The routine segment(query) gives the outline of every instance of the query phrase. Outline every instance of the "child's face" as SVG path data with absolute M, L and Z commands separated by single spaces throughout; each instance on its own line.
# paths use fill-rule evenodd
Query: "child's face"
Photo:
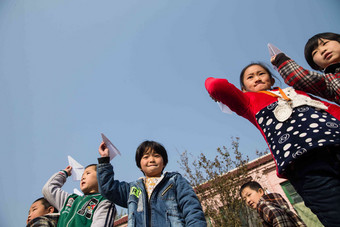
M 53 212 L 54 211 L 49 208 L 44 208 L 46 207 L 42 204 L 42 200 L 41 202 L 40 200 L 33 203 L 30 208 L 28 217 L 26 223 L 27 224 L 32 220 L 35 218 L 48 214 Z
M 335 40 L 319 39 L 318 42 L 319 43 L 317 48 L 313 50 L 312 54 L 313 58 L 313 60 L 317 65 L 323 69 L 324 69 L 331 64 L 335 63 L 340 62 L 340 44 L 339 42 Z
M 243 82 L 244 86 L 242 90 L 244 91 L 242 92 L 256 92 L 270 89 L 273 84 L 274 84 L 274 80 L 270 75 L 264 68 L 259 65 L 252 65 L 245 70 L 243 77 Z
M 244 188 L 241 194 L 242 198 L 246 203 L 248 206 L 254 209 L 256 209 L 258 203 L 260 199 L 263 195 L 264 193 L 262 189 L 257 190 L 259 191 L 254 190 L 249 187 L 245 187 L 247 188 Z
M 144 153 L 141 159 L 140 164 L 141 168 L 144 173 L 146 177 L 160 177 L 162 173 L 164 166 L 164 164 L 162 156 L 160 154 L 156 153 L 152 150 L 148 150 L 148 151 Z
M 80 187 L 81 191 L 85 194 L 96 193 L 98 192 L 98 190 L 97 173 L 95 167 L 96 166 L 88 166 L 90 167 L 86 168 L 82 176 L 80 183 Z

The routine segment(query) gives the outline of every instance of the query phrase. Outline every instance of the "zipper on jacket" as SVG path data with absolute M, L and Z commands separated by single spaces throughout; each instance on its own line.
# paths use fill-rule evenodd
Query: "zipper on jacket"
M 173 186 L 173 184 L 171 184 L 162 192 L 161 196 L 164 196 L 166 192 L 172 188 Z

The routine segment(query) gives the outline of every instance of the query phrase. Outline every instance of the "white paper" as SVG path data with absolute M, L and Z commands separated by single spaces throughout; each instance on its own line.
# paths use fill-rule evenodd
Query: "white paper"
M 102 133 L 101 134 L 103 141 L 109 150 L 109 152 L 110 162 L 117 154 L 121 155 L 120 151 L 116 148 L 108 138 Z
M 270 43 L 267 44 L 270 56 L 271 57 L 272 57 L 280 53 L 282 53 L 282 51 L 272 44 Z
M 230 108 L 224 104 L 220 102 L 217 102 L 218 105 L 220 109 L 223 113 L 232 114 L 232 112 Z
M 79 196 L 83 196 L 83 193 L 76 188 L 74 188 L 73 193 L 79 195 Z
M 74 159 L 70 156 L 68 156 L 68 160 L 69 164 L 72 168 L 71 172 L 72 178 L 74 181 L 78 181 L 81 180 L 82 175 L 84 171 L 84 167 L 80 164 Z

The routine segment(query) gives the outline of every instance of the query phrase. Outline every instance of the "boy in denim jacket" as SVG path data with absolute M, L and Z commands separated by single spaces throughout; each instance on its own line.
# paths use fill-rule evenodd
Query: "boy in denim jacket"
M 171 172 L 162 172 L 168 161 L 167 152 L 161 144 L 153 141 L 144 141 L 137 149 L 135 158 L 137 167 L 140 168 L 145 176 L 133 182 L 128 183 L 119 181 L 114 179 L 113 167 L 110 163 L 109 152 L 104 142 L 100 143 L 99 152 L 102 158 L 98 158 L 98 176 L 99 190 L 102 195 L 111 201 L 118 205 L 128 209 L 128 226 L 207 226 L 201 205 L 194 191 L 190 185 L 179 173 Z

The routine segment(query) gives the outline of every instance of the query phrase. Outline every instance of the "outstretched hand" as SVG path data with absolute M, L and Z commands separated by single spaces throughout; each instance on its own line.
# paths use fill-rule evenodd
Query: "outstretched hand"
M 72 175 L 71 170 L 72 172 L 72 167 L 71 166 L 67 166 L 64 170 L 66 173 L 67 171 L 68 176 L 71 176 Z
M 273 55 L 275 56 L 272 56 L 270 60 L 272 64 L 273 62 L 274 64 L 275 59 L 277 55 Z
M 210 95 L 211 98 L 216 102 L 217 102 L 219 101 Z
M 100 145 L 98 150 L 100 155 L 102 156 L 100 157 L 109 157 L 109 150 L 104 142 L 103 141 Z

